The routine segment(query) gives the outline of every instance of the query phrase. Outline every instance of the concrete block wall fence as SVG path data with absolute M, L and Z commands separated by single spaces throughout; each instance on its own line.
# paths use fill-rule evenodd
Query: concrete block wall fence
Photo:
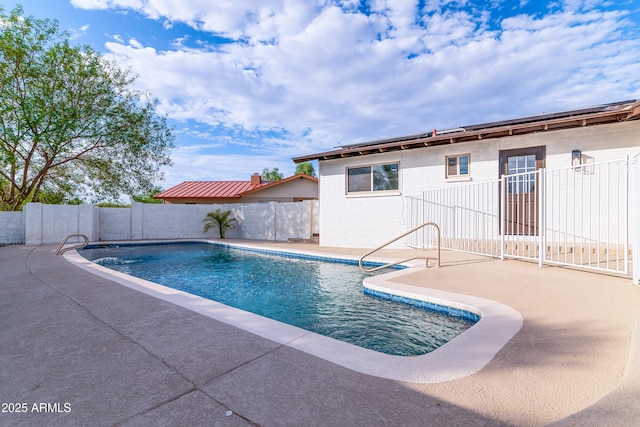
M 298 202 L 267 202 L 244 204 L 206 205 L 183 205 L 134 203 L 131 208 L 101 208 L 91 205 L 47 205 L 39 203 L 28 203 L 22 212 L 0 212 L 0 244 L 16 244 L 25 243 L 30 245 L 49 244 L 59 244 L 67 234 L 84 234 L 92 241 L 133 240 L 189 238 L 219 238 L 217 230 L 210 230 L 206 235 L 203 231 L 203 220 L 206 214 L 219 208 L 225 210 L 229 209 L 237 220 L 236 226 L 228 232 L 226 237 L 259 240 L 286 241 L 291 238 L 308 239 L 318 232 L 318 200 Z
M 39 203 L 28 203 L 23 210 L 25 221 L 25 243 L 31 245 L 60 243 L 65 236 L 69 234 L 85 234 L 91 242 L 97 240 L 97 216 L 98 208 L 92 205 L 47 205 Z
M 24 212 L 4 212 L 0 211 L 0 244 L 17 244 L 24 243 L 26 238 L 25 233 L 25 229 Z

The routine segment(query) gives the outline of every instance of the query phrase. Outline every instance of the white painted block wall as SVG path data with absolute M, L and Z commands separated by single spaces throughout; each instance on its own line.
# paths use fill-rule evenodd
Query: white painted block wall
M 0 244 L 13 244 L 24 243 L 26 238 L 25 233 L 24 215 L 23 212 L 0 212 Z
M 144 204 L 136 203 L 130 208 L 100 208 L 90 205 L 45 205 L 38 203 L 28 203 L 22 212 L 0 212 L 0 243 L 24 243 L 32 245 L 60 243 L 67 234 L 86 234 L 91 241 L 159 239 L 200 238 L 219 238 L 217 230 L 211 229 L 208 233 L 203 232 L 203 220 L 206 214 L 219 208 L 223 210 L 229 209 L 237 220 L 236 226 L 227 233 L 226 237 L 259 240 L 270 240 L 285 241 L 291 238 L 309 238 L 318 230 L 317 226 L 318 200 L 310 200 L 301 202 L 264 202 L 244 204 L 206 205 Z
M 445 178 L 445 156 L 471 153 L 470 176 L 473 183 L 499 179 L 499 151 L 519 148 L 546 146 L 546 169 L 565 167 L 571 165 L 571 151 L 577 150 L 599 162 L 618 159 L 637 154 L 640 150 L 640 121 L 630 122 L 546 132 L 501 138 L 459 143 L 331 160 L 319 161 L 320 190 L 319 196 L 322 213 L 320 217 L 320 244 L 328 246 L 373 248 L 408 230 L 404 196 L 416 195 L 425 190 L 466 184 L 470 181 L 448 182 Z M 346 168 L 350 167 L 392 162 L 400 162 L 400 174 L 399 191 L 393 194 L 382 194 L 346 195 Z M 404 247 L 402 239 L 391 247 Z

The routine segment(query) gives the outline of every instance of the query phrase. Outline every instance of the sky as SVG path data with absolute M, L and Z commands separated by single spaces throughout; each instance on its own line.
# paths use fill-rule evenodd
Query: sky
M 21 0 L 0 0 L 7 14 L 19 2 L 28 16 L 57 19 L 76 45 L 88 45 L 137 74 L 136 87 L 159 99 L 157 112 L 168 117 L 177 142 L 171 154 L 174 165 L 165 169 L 165 180 L 157 183 L 163 190 L 186 180 L 248 180 L 253 172 L 276 168 L 287 177 L 296 171 L 291 158 L 331 150 L 338 146 L 571 109 L 640 98 L 640 2 L 636 0 L 360 0 Z

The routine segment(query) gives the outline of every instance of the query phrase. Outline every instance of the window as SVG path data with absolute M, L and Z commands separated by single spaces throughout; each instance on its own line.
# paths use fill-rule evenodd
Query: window
M 371 167 L 360 167 L 348 169 L 348 192 L 371 191 Z
M 536 178 L 534 173 L 527 173 L 536 171 L 536 154 L 531 154 L 529 155 L 525 155 L 511 156 L 507 158 L 507 175 L 516 175 L 516 176 L 508 178 L 508 194 L 519 194 L 534 193 Z
M 446 178 L 450 178 L 469 177 L 470 154 L 462 154 L 464 155 L 446 156 Z
M 396 191 L 399 189 L 398 180 L 399 163 L 384 164 L 347 168 L 347 193 L 359 192 Z

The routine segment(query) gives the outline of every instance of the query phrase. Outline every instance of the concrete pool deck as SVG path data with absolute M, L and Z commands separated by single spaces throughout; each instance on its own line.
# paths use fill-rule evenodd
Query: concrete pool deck
M 640 336 L 632 337 L 640 312 L 640 289 L 628 279 L 513 261 L 502 261 L 443 251 L 443 268 L 428 268 L 396 279 L 402 284 L 448 291 L 497 301 L 518 311 L 524 319 L 522 328 L 482 370 L 468 377 L 435 384 L 421 384 L 383 379 L 361 374 L 91 274 L 69 263 L 64 257 L 53 255 L 54 246 L 0 246 L 0 375 L 1 425 L 159 425 L 325 425 L 488 425 L 538 426 L 555 422 L 559 426 L 636 426 L 640 419 Z M 287 248 L 358 256 L 363 250 L 330 248 L 304 244 L 250 242 L 277 249 Z M 389 250 L 383 256 L 404 258 L 409 251 Z

